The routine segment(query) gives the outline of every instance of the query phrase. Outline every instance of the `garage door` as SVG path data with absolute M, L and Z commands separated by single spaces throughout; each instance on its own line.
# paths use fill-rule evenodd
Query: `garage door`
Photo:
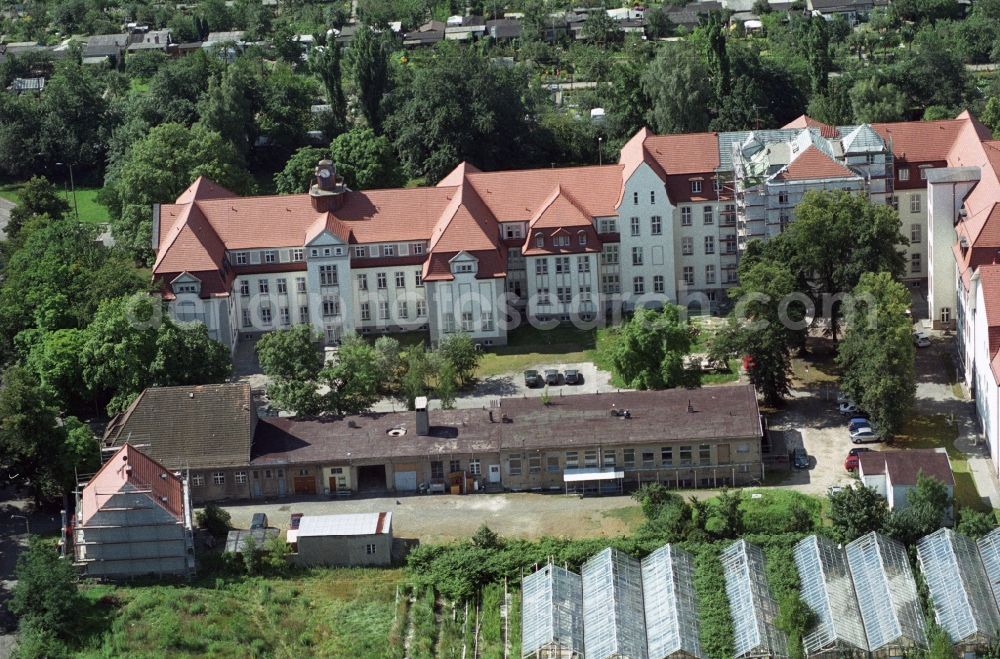
M 316 482 L 314 476 L 295 476 L 293 483 L 294 493 L 299 494 L 316 494 Z
M 396 491 L 409 492 L 417 491 L 417 482 L 416 471 L 396 471 L 394 474 L 394 485 Z

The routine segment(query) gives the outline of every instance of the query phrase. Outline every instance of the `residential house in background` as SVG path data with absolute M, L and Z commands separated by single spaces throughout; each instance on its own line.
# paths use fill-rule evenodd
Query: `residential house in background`
M 187 479 L 183 472 L 171 471 L 127 442 L 113 453 L 106 463 L 76 494 L 76 510 L 72 525 L 73 561 L 89 578 L 125 578 L 149 575 L 186 575 L 194 573 L 194 562 L 192 512 Z

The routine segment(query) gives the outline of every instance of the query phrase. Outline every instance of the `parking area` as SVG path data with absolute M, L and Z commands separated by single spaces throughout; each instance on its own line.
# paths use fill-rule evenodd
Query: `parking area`
M 954 384 L 954 369 L 952 361 L 953 338 L 940 332 L 925 330 L 930 339 L 930 345 L 916 350 L 916 398 L 911 416 L 903 431 L 889 449 L 944 447 L 949 451 L 956 480 L 956 496 L 966 505 L 981 502 L 984 509 L 993 501 L 998 501 L 996 479 L 991 474 L 991 463 L 982 446 L 976 444 L 972 404 L 962 396 L 960 387 Z M 822 495 L 832 486 L 843 486 L 856 481 L 855 477 L 844 469 L 845 458 L 852 447 L 847 426 L 849 418 L 838 413 L 836 375 L 832 360 L 832 346 L 827 341 L 818 341 L 809 358 L 795 362 L 796 378 L 790 398 L 784 409 L 771 415 L 769 419 L 772 432 L 780 434 L 788 449 L 804 446 L 809 456 L 809 469 L 794 470 L 786 476 L 776 474 L 766 480 L 768 484 L 793 487 L 806 493 Z M 869 443 L 862 446 L 874 450 L 885 450 L 887 445 L 879 443 Z

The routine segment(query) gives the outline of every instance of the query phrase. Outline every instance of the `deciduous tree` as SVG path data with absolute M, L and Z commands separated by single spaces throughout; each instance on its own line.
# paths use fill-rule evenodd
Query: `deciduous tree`
M 404 182 L 399 170 L 397 158 L 388 139 L 383 136 L 378 136 L 369 128 L 354 128 L 338 136 L 332 143 L 330 149 L 332 157 L 347 186 L 355 190 L 397 187 Z
M 358 27 L 351 45 L 351 70 L 353 81 L 357 88 L 361 110 L 370 128 L 378 134 L 382 133 L 383 109 L 383 98 L 390 92 L 391 80 L 389 65 L 389 58 L 393 50 L 392 35 L 386 27 L 376 27 L 362 22 Z
M 327 150 L 309 146 L 299 148 L 289 159 L 283 169 L 274 176 L 276 191 L 280 194 L 293 194 L 307 192 L 315 179 L 315 169 L 319 161 L 327 157 Z
M 691 326 L 680 317 L 682 309 L 675 305 L 667 305 L 661 310 L 638 308 L 632 318 L 620 326 L 618 339 L 611 352 L 611 362 L 615 373 L 625 386 L 640 389 L 659 389 L 676 387 L 684 383 L 683 357 L 689 352 L 692 339 Z
M 834 534 L 839 542 L 847 543 L 872 531 L 882 531 L 888 517 L 888 508 L 886 500 L 873 489 L 866 486 L 859 485 L 846 488 L 829 495 L 830 505 L 829 517 L 833 525 Z
M 33 536 L 28 547 L 18 558 L 15 570 L 17 582 L 13 589 L 10 609 L 19 619 L 19 624 L 22 628 L 35 627 L 64 640 L 70 638 L 81 611 L 86 606 L 77 590 L 76 573 L 70 560 L 61 560 L 53 544 Z
M 913 405 L 916 388 L 914 365 L 915 350 L 912 338 L 912 323 L 906 312 L 911 303 L 910 292 L 887 272 L 864 274 L 853 293 L 853 304 L 848 313 L 848 330 L 840 346 L 837 361 L 843 370 L 841 386 L 861 408 L 869 413 L 877 435 L 888 439 L 899 429 Z
M 9 221 L 5 230 L 8 239 L 16 237 L 21 228 L 29 218 L 43 215 L 53 219 L 58 219 L 70 211 L 70 206 L 59 191 L 46 178 L 39 176 L 33 176 L 19 192 L 18 204 L 11 210 Z
M 650 127 L 659 134 L 706 131 L 709 123 L 708 110 L 714 99 L 707 68 L 698 53 L 683 41 L 662 46 L 642 78 L 642 88 L 651 103 L 647 116 Z
M 469 335 L 464 333 L 457 333 L 447 337 L 440 342 L 438 348 L 438 353 L 443 360 L 452 366 L 459 381 L 463 386 L 470 381 L 481 359 L 482 355 L 476 347 L 475 343 Z

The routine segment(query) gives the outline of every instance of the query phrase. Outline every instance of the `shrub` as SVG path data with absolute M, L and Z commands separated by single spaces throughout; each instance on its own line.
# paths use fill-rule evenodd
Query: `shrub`
M 231 515 L 215 503 L 210 502 L 201 510 L 196 513 L 196 521 L 199 527 L 216 537 L 226 535 L 231 527 Z
M 82 607 L 82 600 L 77 590 L 76 574 L 70 561 L 60 559 L 52 545 L 32 535 L 28 549 L 18 557 L 15 572 L 17 578 L 9 608 L 19 619 L 19 626 L 31 629 L 32 641 L 46 647 L 52 638 L 70 638 L 72 634 L 72 625 Z

